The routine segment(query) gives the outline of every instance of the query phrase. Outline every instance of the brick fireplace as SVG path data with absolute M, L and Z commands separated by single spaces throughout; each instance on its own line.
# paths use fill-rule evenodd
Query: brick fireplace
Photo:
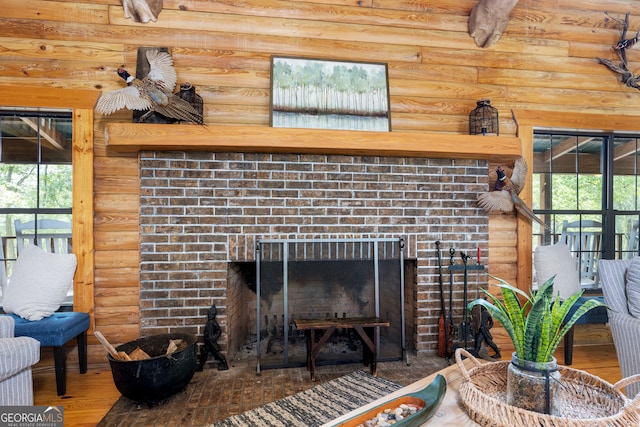
M 255 330 L 250 317 L 255 315 L 255 294 L 246 283 L 246 267 L 255 261 L 256 242 L 261 239 L 364 238 L 403 238 L 405 243 L 404 255 L 412 269 L 409 300 L 407 342 L 419 353 L 435 353 L 437 338 L 437 321 L 440 311 L 436 247 L 434 241 L 441 240 L 444 251 L 451 247 L 474 255 L 478 246 L 487 257 L 488 217 L 475 203 L 477 192 L 486 190 L 488 162 L 484 160 L 426 159 L 422 158 L 301 154 L 272 154 L 157 151 L 140 152 L 141 205 L 140 220 L 141 245 L 140 310 L 142 335 L 181 331 L 202 335 L 208 309 L 213 302 L 218 309 L 218 321 L 222 328 L 221 347 L 231 358 Z M 462 287 L 459 282 L 454 288 L 457 309 L 461 311 Z

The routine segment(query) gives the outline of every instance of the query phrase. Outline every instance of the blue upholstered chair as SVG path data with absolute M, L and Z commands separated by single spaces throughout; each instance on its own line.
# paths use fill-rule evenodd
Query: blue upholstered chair
M 86 332 L 90 325 L 90 318 L 87 313 L 79 312 L 57 312 L 52 315 L 36 321 L 30 321 L 15 315 L 11 314 L 15 321 L 15 328 L 14 332 L 16 337 L 30 337 L 39 341 L 41 347 L 53 347 L 57 394 L 63 396 L 66 392 L 66 355 L 65 344 L 75 338 L 77 342 L 80 374 L 87 373 L 87 341 Z
M 63 396 L 66 392 L 66 355 L 65 344 L 75 338 L 77 342 L 80 373 L 87 373 L 86 332 L 90 326 L 90 316 L 85 312 L 57 311 L 67 296 L 67 290 L 72 283 L 76 265 L 75 254 L 57 254 L 45 252 L 37 246 L 25 245 L 13 267 L 13 271 L 3 290 L 3 310 L 15 320 L 15 337 L 30 337 L 39 341 L 41 347 L 53 347 L 56 378 L 57 394 Z

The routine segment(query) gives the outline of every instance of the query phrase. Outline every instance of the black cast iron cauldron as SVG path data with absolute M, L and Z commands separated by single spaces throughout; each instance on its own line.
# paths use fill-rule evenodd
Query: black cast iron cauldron
M 191 334 L 177 333 L 171 333 L 140 338 L 116 347 L 116 351 L 123 351 L 128 354 L 139 347 L 152 357 L 148 359 L 132 361 L 123 361 L 114 359 L 109 353 L 107 356 L 110 364 L 115 385 L 122 395 L 132 400 L 143 402 L 151 402 L 158 401 L 183 389 L 193 377 L 196 367 L 197 336 Z M 164 355 L 171 339 L 182 339 L 187 343 L 187 347 L 168 356 Z

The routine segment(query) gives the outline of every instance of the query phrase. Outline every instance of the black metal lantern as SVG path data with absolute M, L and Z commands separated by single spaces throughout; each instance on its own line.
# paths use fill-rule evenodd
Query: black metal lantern
M 481 134 L 484 135 L 499 135 L 499 131 L 498 110 L 490 105 L 490 99 L 483 99 L 477 102 L 477 107 L 469 114 L 469 126 L 471 135 Z

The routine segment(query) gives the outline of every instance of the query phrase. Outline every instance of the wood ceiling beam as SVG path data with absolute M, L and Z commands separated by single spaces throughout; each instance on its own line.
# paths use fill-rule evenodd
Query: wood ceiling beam
M 577 140 L 573 137 L 568 137 L 563 141 L 551 149 L 552 148 L 547 149 L 544 154 L 545 162 L 549 162 L 552 160 L 556 160 L 561 157 L 575 149 L 593 140 L 595 137 L 578 137 Z
M 21 121 L 35 131 L 39 132 L 40 136 L 52 145 L 56 150 L 64 150 L 67 145 L 68 147 L 68 142 L 64 136 L 56 129 L 52 126 L 51 121 L 46 122 L 41 119 L 39 124 L 37 119 L 25 117 L 20 117 Z
M 20 125 L 18 121 L 12 121 L 2 120 L 0 126 L 2 133 L 5 134 L 3 140 L 17 140 L 26 141 L 36 144 L 38 141 L 38 132 L 40 133 L 40 137 L 48 143 L 42 145 L 49 145 L 57 150 L 63 150 L 71 144 L 65 136 L 49 123 L 41 123 L 38 127 L 38 119 L 25 117 L 21 117 L 19 120 L 27 126 Z
M 634 139 L 614 149 L 614 162 L 623 159 L 628 156 L 635 155 L 640 149 L 640 148 L 635 139 Z

